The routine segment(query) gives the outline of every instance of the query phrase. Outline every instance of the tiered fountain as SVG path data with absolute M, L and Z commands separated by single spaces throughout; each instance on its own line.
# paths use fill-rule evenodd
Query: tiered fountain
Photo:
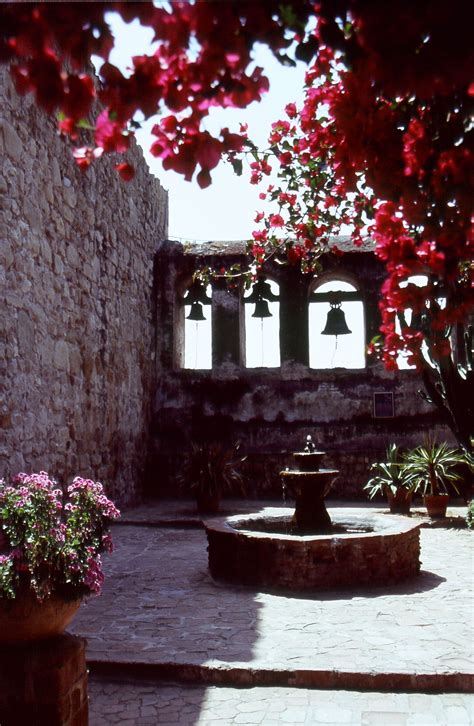
M 287 469 L 280 472 L 284 491 L 288 489 L 295 499 L 295 510 L 291 529 L 291 533 L 300 534 L 317 534 L 332 530 L 332 523 L 326 508 L 324 500 L 339 472 L 331 469 L 320 469 L 320 463 L 326 452 L 317 451 L 310 435 L 308 434 L 304 451 L 292 453 L 298 466 L 296 470 Z
M 394 583 L 417 575 L 420 569 L 419 525 L 404 517 L 386 515 L 371 509 L 340 508 L 327 512 L 324 500 L 338 474 L 337 470 L 319 468 L 324 452 L 318 452 L 309 436 L 303 451 L 293 453 L 299 468 L 281 471 L 283 486 L 295 497 L 295 509 L 267 508 L 257 513 L 209 520 L 205 522 L 208 541 L 209 565 L 212 576 L 217 579 L 251 585 L 259 589 L 314 590 L 367 585 L 382 585 Z

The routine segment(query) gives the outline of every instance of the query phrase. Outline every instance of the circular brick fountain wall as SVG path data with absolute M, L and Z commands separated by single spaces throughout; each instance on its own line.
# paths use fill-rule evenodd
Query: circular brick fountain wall
M 212 576 L 217 579 L 250 585 L 265 589 L 312 590 L 391 584 L 418 575 L 420 568 L 419 525 L 407 519 L 368 511 L 363 513 L 346 510 L 331 510 L 331 519 L 336 528 L 345 528 L 349 531 L 303 536 L 257 531 L 262 527 L 280 526 L 291 518 L 292 510 L 267 510 L 247 516 L 240 515 L 205 521 L 208 540 L 209 565 Z

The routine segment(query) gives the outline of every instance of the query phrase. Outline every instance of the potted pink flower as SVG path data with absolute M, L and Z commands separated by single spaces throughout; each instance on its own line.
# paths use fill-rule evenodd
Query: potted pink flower
M 0 643 L 24 641 L 46 637 L 61 632 L 72 619 L 83 598 L 92 594 L 100 594 L 103 578 L 101 554 L 112 550 L 112 542 L 109 531 L 109 524 L 120 516 L 119 511 L 105 494 L 101 484 L 77 476 L 64 492 L 46 472 L 28 474 L 18 474 L 9 486 L 0 479 L 0 612 Z

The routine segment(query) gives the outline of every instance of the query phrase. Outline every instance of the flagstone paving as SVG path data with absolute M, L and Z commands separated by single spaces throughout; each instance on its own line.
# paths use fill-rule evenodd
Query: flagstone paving
M 90 705 L 90 726 L 105 726 L 117 724 L 121 726 L 153 726 L 160 723 L 169 726 L 230 726 L 243 724 L 269 726 L 308 725 L 315 726 L 329 726 L 335 724 L 358 726 L 470 726 L 474 723 L 474 697 L 464 694 L 447 694 L 439 695 L 415 693 L 396 694 L 265 687 L 236 689 L 212 686 L 202 687 L 177 684 L 160 685 L 127 681 L 105 681 L 92 677 L 89 685 Z
M 136 526 L 147 521 L 189 524 L 196 518 L 191 509 L 184 514 L 162 505 L 151 509 L 125 513 L 129 524 L 114 527 L 115 553 L 106 560 L 106 581 L 102 596 L 82 607 L 71 630 L 88 639 L 88 660 L 91 666 L 91 713 L 95 719 L 103 712 L 103 723 L 265 723 L 436 724 L 468 724 L 472 721 L 472 697 L 456 691 L 473 691 L 472 533 L 464 529 L 421 529 L 422 573 L 417 579 L 394 586 L 318 593 L 306 596 L 255 592 L 247 588 L 214 583 L 208 572 L 205 532 L 191 527 Z M 151 684 L 149 678 L 180 680 L 180 686 Z M 387 691 L 383 695 L 354 693 L 358 690 Z M 441 696 L 415 691 L 454 691 Z M 245 703 L 258 703 L 254 713 L 246 710 Z M 222 700 L 230 710 L 228 718 L 222 713 Z M 117 687 L 116 678 L 133 680 Z M 376 710 L 388 714 L 377 721 Z M 163 707 L 171 714 L 162 721 Z M 260 506 L 254 502 L 249 507 L 256 512 Z M 275 700 L 285 708 L 276 710 Z

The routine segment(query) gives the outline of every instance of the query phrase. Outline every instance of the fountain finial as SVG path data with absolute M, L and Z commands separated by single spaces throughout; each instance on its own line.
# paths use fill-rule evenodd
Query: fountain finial
M 316 451 L 316 447 L 314 443 L 310 434 L 308 434 L 306 438 L 306 446 L 305 444 L 304 452 L 308 453 L 312 453 Z

